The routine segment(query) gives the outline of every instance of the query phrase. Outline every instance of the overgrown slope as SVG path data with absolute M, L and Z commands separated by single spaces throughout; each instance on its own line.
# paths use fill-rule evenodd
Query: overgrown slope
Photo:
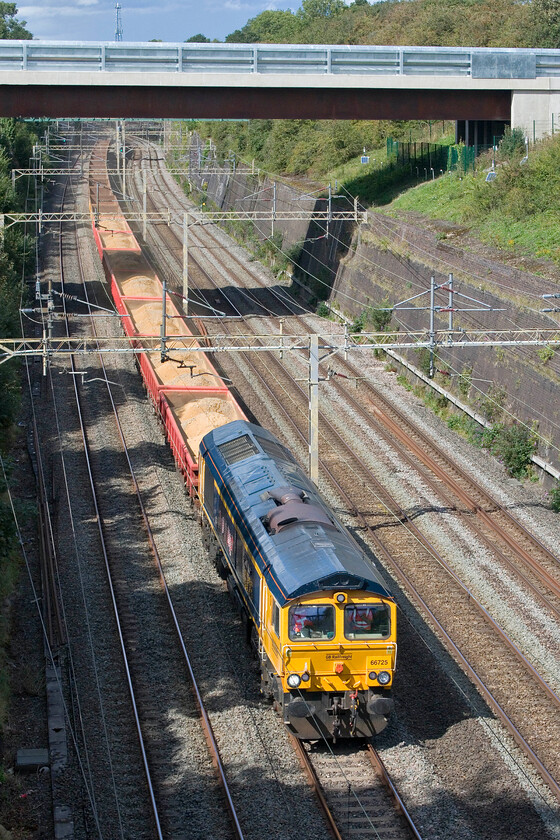
M 416 211 L 432 218 L 443 219 L 470 227 L 472 232 L 484 241 L 505 249 L 515 249 L 525 254 L 550 259 L 560 265 L 560 133 L 530 148 L 527 160 L 524 145 L 520 144 L 506 153 L 498 154 L 495 180 L 485 180 L 491 164 L 490 156 L 482 159 L 476 172 L 465 176 L 448 175 L 403 193 L 390 205 L 389 212 L 396 214 L 403 210 Z

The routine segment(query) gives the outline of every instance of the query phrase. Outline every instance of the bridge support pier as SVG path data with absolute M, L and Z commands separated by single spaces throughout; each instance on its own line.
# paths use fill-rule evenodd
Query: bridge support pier
M 481 151 L 499 141 L 503 136 L 505 129 L 509 122 L 502 120 L 458 120 L 456 123 L 456 143 L 462 142 L 467 146 L 475 146 Z

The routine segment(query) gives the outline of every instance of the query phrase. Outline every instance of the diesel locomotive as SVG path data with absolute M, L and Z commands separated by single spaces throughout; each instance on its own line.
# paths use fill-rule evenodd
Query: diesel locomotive
M 262 692 L 276 707 L 292 734 L 302 739 L 372 736 L 382 731 L 392 708 L 391 690 L 397 655 L 395 602 L 369 561 L 290 453 L 271 433 L 242 419 L 212 430 L 201 440 L 199 458 L 199 500 L 219 547 L 215 562 L 240 608 L 255 641 L 260 662 Z

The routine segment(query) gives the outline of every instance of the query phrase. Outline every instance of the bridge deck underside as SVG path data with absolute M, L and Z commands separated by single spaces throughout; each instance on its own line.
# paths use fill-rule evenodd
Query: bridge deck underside
M 7 117 L 77 117 L 151 118 L 294 119 L 389 119 L 509 120 L 511 116 L 511 90 L 474 90 L 358 89 L 239 87 L 92 86 L 88 85 L 0 85 L 0 115 Z

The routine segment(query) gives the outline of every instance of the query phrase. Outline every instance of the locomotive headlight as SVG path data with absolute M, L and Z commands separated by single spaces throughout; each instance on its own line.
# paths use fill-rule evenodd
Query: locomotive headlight
M 380 685 L 386 685 L 390 682 L 391 678 L 390 672 L 382 671 L 377 675 L 377 679 Z
M 371 671 L 370 673 L 369 671 L 368 678 L 372 681 L 373 681 L 377 679 L 377 674 L 375 671 Z
M 310 679 L 310 674 L 308 671 L 304 671 L 301 676 L 301 680 L 304 682 L 308 682 Z
M 291 672 L 287 679 L 287 683 L 290 688 L 294 689 L 298 688 L 301 683 L 301 679 L 299 675 Z

